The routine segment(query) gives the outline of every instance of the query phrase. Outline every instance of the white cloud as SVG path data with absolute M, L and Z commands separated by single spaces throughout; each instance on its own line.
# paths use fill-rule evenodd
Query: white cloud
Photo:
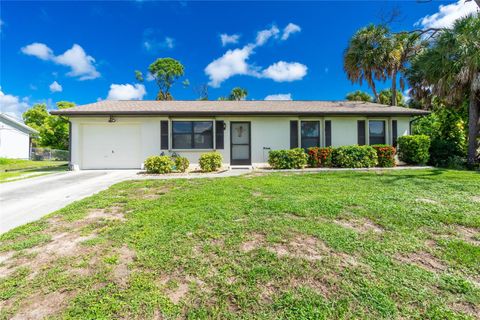
M 173 49 L 175 46 L 175 39 L 171 37 L 167 36 L 159 30 L 151 28 L 144 29 L 142 40 L 142 46 L 148 53 L 155 54 L 165 49 Z
M 271 38 L 278 38 L 280 31 L 274 24 L 270 29 L 262 30 L 258 32 L 254 43 L 250 43 L 241 48 L 231 49 L 224 53 L 224 55 L 212 61 L 204 70 L 205 74 L 210 78 L 209 85 L 213 87 L 219 87 L 222 82 L 236 75 L 247 75 L 259 78 L 269 78 L 278 82 L 300 80 L 305 76 L 307 70 L 306 66 L 297 62 L 288 62 L 280 61 L 270 66 L 266 69 L 262 71 L 260 67 L 248 62 L 251 55 L 255 53 L 254 49 L 262 46 Z M 285 29 L 291 31 L 299 27 L 290 23 Z
M 271 65 L 262 72 L 263 77 L 269 78 L 277 82 L 288 82 L 302 79 L 307 73 L 307 67 L 301 63 L 295 62 L 290 62 L 280 61 Z
M 53 51 L 46 45 L 42 43 L 33 43 L 31 44 L 21 48 L 22 53 L 36 57 L 43 60 L 49 60 L 54 58 Z
M 292 100 L 291 92 L 286 94 L 275 94 L 269 95 L 264 98 L 264 100 L 274 100 L 278 101 L 283 100 Z
M 221 57 L 211 62 L 205 69 L 205 73 L 209 76 L 210 80 L 209 84 L 213 87 L 219 87 L 222 82 L 235 75 L 241 75 L 254 74 L 255 72 L 251 66 L 247 62 L 250 56 L 253 52 L 254 45 L 247 45 L 240 49 L 229 50 Z
M 155 78 L 151 73 L 147 73 L 146 80 L 147 81 L 154 81 L 155 79 Z
M 257 46 L 261 46 L 265 44 L 270 38 L 274 37 L 274 38 L 278 37 L 279 32 L 280 32 L 278 28 L 274 25 L 269 29 L 262 30 L 257 33 L 256 40 L 256 44 Z
M 163 41 L 158 41 L 154 39 L 146 40 L 142 43 L 146 51 L 152 52 L 154 53 L 166 48 L 170 49 L 174 48 L 175 44 L 175 40 L 173 38 L 169 37 L 165 37 Z
M 71 71 L 67 73 L 68 76 L 77 77 L 81 80 L 88 80 L 100 77 L 100 73 L 96 69 L 94 65 L 95 59 L 91 56 L 87 55 L 81 46 L 77 44 L 73 44 L 72 48 L 57 56 L 54 55 L 52 50 L 46 45 L 42 43 L 33 43 L 20 49 L 24 54 L 34 56 L 40 59 L 51 61 L 57 64 L 70 67 Z
M 107 100 L 141 100 L 146 93 L 145 86 L 142 84 L 137 84 L 133 85 L 129 84 L 112 84 L 108 93 Z
M 283 33 L 281 39 L 282 40 L 287 40 L 291 34 L 296 33 L 301 31 L 300 25 L 299 27 L 298 25 L 291 23 L 290 23 L 283 29 Z
M 241 35 L 235 34 L 230 35 L 226 34 L 221 34 L 220 37 L 222 44 L 222 46 L 225 46 L 229 44 L 234 44 L 238 43 L 240 36 Z
M 87 55 L 81 46 L 74 44 L 71 49 L 67 50 L 61 55 L 55 57 L 53 61 L 59 64 L 70 67 L 71 71 L 66 75 L 73 77 L 79 77 L 80 80 L 88 80 L 98 78 L 101 74 L 95 69 L 94 65 L 95 59 L 92 57 Z
M 52 93 L 58 92 L 62 92 L 63 88 L 57 81 L 54 81 L 54 82 L 50 84 L 49 88 Z
M 423 27 L 424 28 L 451 28 L 456 20 L 478 11 L 478 7 L 475 1 L 471 1 L 467 2 L 463 0 L 459 0 L 458 2 L 452 4 L 446 5 L 440 5 L 437 13 L 430 15 L 425 16 L 416 22 L 415 24 Z
M 17 119 L 22 119 L 22 114 L 31 106 L 27 103 L 28 99 L 26 98 L 21 99 L 17 96 L 14 96 L 9 94 L 5 94 L 0 87 L 0 112 L 8 115 Z

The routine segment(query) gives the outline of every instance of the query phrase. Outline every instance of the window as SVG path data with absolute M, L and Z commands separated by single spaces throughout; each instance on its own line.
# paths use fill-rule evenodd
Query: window
M 173 149 L 213 149 L 213 121 L 172 121 L 172 137 Z
M 307 149 L 311 147 L 319 147 L 320 145 L 320 135 L 319 122 L 317 121 L 302 121 L 301 124 L 301 148 Z
M 380 144 L 384 144 L 386 143 L 385 132 L 385 121 L 371 120 L 373 121 L 369 121 L 369 144 L 371 145 Z

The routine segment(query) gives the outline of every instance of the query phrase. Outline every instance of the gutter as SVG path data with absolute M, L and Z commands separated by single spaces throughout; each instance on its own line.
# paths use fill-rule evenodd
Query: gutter
M 107 117 L 111 115 L 138 116 L 165 116 L 169 117 L 174 116 L 194 117 L 231 116 L 299 116 L 303 115 L 316 116 L 323 116 L 327 115 L 332 116 L 411 116 L 418 116 L 431 114 L 429 111 L 420 111 L 413 113 L 407 112 L 403 113 L 385 112 L 363 112 L 359 111 L 355 112 L 325 112 L 305 111 L 301 112 L 285 111 L 287 112 L 247 111 L 219 112 L 206 111 L 200 112 L 163 112 L 141 111 L 112 111 L 111 112 L 105 111 L 80 111 L 72 112 L 52 111 L 49 113 L 53 115 L 66 116 L 105 116 Z

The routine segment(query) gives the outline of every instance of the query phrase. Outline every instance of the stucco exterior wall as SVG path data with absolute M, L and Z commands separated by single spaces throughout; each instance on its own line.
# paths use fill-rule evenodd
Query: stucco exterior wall
M 21 131 L 7 124 L 0 122 L 0 157 L 8 158 L 21 159 L 29 159 L 30 147 L 30 138 L 29 134 Z
M 410 117 L 371 118 L 367 117 L 320 117 L 268 116 L 258 116 L 199 118 L 135 117 L 115 117 L 115 123 L 108 123 L 109 117 L 104 117 L 72 117 L 70 120 L 72 124 L 71 151 L 71 163 L 75 169 L 83 168 L 84 157 L 88 157 L 84 150 L 83 132 L 88 125 L 97 124 L 104 125 L 107 131 L 109 126 L 134 125 L 138 126 L 140 131 L 138 145 L 138 154 L 136 158 L 141 160 L 136 167 L 140 168 L 144 159 L 152 155 L 158 155 L 163 152 L 168 153 L 175 152 L 188 158 L 193 167 L 198 166 L 198 158 L 203 153 L 214 150 L 176 150 L 172 149 L 171 133 L 169 139 L 170 150 L 160 150 L 160 121 L 165 120 L 176 121 L 174 120 L 210 121 L 221 120 L 225 122 L 224 139 L 224 149 L 216 150 L 222 154 L 225 165 L 230 165 L 230 127 L 232 121 L 249 121 L 251 125 L 251 158 L 253 166 L 262 166 L 267 162 L 269 150 L 290 149 L 290 120 L 297 120 L 320 121 L 321 146 L 325 146 L 324 127 L 324 120 L 330 120 L 332 127 L 332 145 L 336 146 L 357 144 L 357 120 L 367 120 L 366 130 L 367 144 L 368 142 L 368 120 L 386 120 L 386 142 L 392 144 L 391 120 L 397 120 L 397 126 L 398 136 L 409 134 L 409 125 Z M 117 139 L 121 139 L 122 132 L 117 130 L 119 134 Z M 168 128 L 171 130 L 171 123 Z M 299 141 L 300 146 L 300 133 Z

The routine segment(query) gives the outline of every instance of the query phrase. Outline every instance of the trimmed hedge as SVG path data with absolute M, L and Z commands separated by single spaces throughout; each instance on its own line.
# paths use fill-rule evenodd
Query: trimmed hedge
M 185 157 L 177 156 L 178 157 L 174 157 L 175 169 L 180 172 L 184 172 L 188 169 L 190 164 L 189 160 Z
M 295 149 L 285 150 L 273 150 L 269 152 L 269 157 L 268 162 L 271 167 L 275 169 L 299 169 L 305 167 L 307 164 L 307 155 L 302 148 L 296 148 Z
M 380 144 L 378 145 L 372 145 L 372 146 L 376 151 L 377 152 L 378 164 L 379 167 L 394 167 L 395 165 L 395 158 L 396 150 L 393 146 L 384 144 Z
M 373 167 L 377 165 L 378 161 L 377 152 L 373 147 L 369 146 L 360 146 L 354 145 L 352 146 L 343 146 L 333 149 L 332 158 L 333 164 L 335 167 L 346 168 L 356 168 Z
M 429 160 L 430 155 L 429 152 L 431 142 L 429 137 L 425 135 L 405 135 L 407 136 L 402 136 L 397 139 L 398 145 L 398 155 L 400 160 L 408 164 L 426 164 Z
M 331 147 L 326 147 L 322 148 L 318 147 L 313 147 L 308 149 L 308 165 L 311 167 L 332 167 L 332 156 L 333 148 Z
M 201 155 L 199 159 L 199 163 L 200 167 L 203 172 L 210 172 L 218 170 L 221 167 L 222 163 L 222 155 L 218 152 L 209 152 Z
M 169 156 L 151 156 L 146 159 L 144 163 L 145 169 L 146 169 L 148 173 L 169 173 L 173 171 L 173 168 L 175 164 L 171 157 Z

